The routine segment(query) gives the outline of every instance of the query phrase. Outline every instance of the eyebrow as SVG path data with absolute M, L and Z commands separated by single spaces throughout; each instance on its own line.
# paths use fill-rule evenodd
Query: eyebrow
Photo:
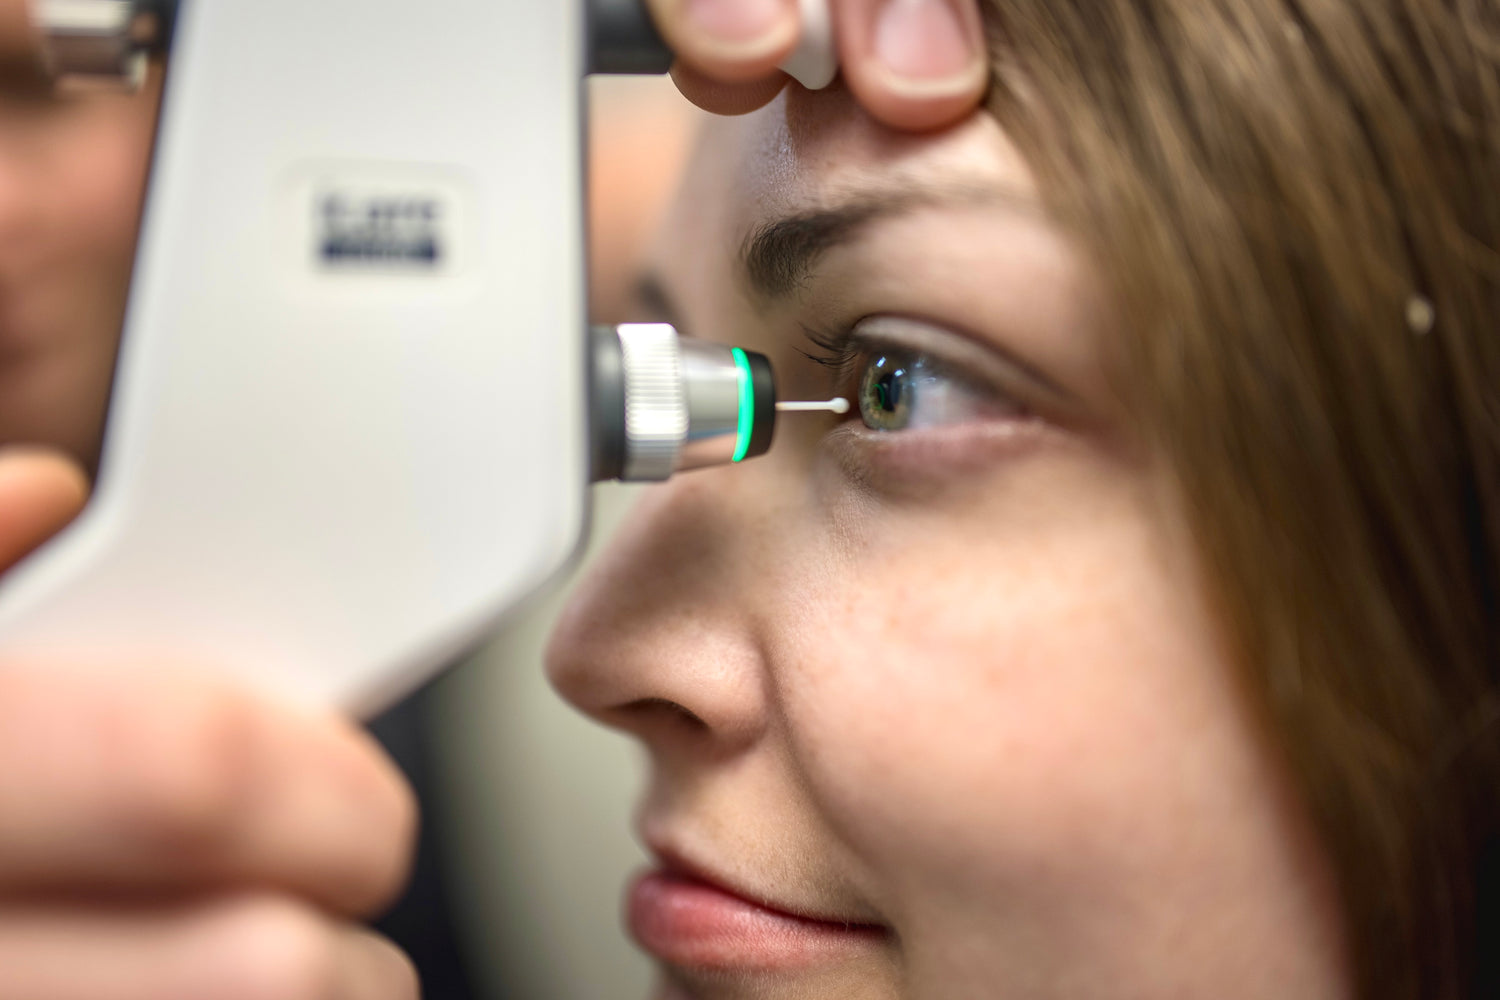
M 835 205 L 785 215 L 763 223 L 747 236 L 740 249 L 741 275 L 753 297 L 767 303 L 786 298 L 802 288 L 820 259 L 829 251 L 856 241 L 871 225 L 928 208 L 978 204 L 999 205 L 1034 215 L 1040 210 L 1032 198 L 994 186 L 972 183 L 959 185 L 902 187 L 887 191 L 856 194 Z

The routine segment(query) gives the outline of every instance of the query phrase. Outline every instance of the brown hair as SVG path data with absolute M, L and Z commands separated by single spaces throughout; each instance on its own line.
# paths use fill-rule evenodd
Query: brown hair
M 1500 8 L 1495 0 L 993 0 L 987 13 L 996 70 L 990 107 L 1034 167 L 1053 210 L 1091 252 L 1120 300 L 1128 331 L 1126 392 L 1179 475 L 1224 619 L 1270 726 L 1284 749 L 1336 870 L 1365 997 L 1500 995 L 1495 969 L 1496 841 L 1500 770 L 1500 332 Z

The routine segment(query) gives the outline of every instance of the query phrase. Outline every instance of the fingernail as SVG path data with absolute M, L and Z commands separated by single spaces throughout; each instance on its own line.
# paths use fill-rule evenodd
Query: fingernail
M 978 45 L 971 38 L 967 27 L 951 0 L 887 0 L 876 21 L 873 45 L 875 55 L 899 90 L 942 91 L 969 86 L 976 72 L 982 72 L 982 60 Z
M 786 45 L 797 27 L 790 0 L 686 0 L 687 19 L 694 29 L 701 32 L 726 54 L 743 58 Z

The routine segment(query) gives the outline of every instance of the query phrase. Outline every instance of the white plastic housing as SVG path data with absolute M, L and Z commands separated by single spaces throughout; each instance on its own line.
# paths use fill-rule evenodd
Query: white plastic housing
M 183 0 L 96 497 L 76 525 L 0 581 L 0 661 L 175 664 L 229 671 L 294 696 L 369 712 L 412 686 L 477 639 L 497 617 L 552 576 L 573 553 L 585 521 L 586 451 L 580 91 L 584 33 L 579 0 Z

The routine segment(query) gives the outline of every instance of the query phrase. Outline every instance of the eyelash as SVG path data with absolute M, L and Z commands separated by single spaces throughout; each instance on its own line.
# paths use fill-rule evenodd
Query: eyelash
M 821 327 L 804 322 L 800 325 L 809 348 L 798 350 L 806 359 L 830 371 L 832 384 L 831 391 L 845 396 L 853 403 L 852 418 L 863 421 L 871 430 L 915 430 L 926 422 L 900 428 L 882 428 L 877 426 L 879 419 L 866 411 L 864 393 L 868 387 L 863 384 L 873 357 L 880 356 L 903 358 L 943 384 L 966 396 L 974 405 L 971 409 L 990 409 L 992 416 L 1015 420 L 1030 418 L 1033 414 L 1022 398 L 1002 386 L 974 380 L 962 372 L 951 369 L 943 360 L 920 349 L 904 350 L 893 346 L 890 350 L 867 341 L 858 334 L 861 322 L 850 326 Z
M 854 374 L 857 365 L 866 352 L 856 341 L 851 327 L 840 327 L 822 328 L 804 323 L 802 329 L 804 336 L 812 347 L 798 352 L 812 362 L 833 372 L 839 381 L 845 381 Z

